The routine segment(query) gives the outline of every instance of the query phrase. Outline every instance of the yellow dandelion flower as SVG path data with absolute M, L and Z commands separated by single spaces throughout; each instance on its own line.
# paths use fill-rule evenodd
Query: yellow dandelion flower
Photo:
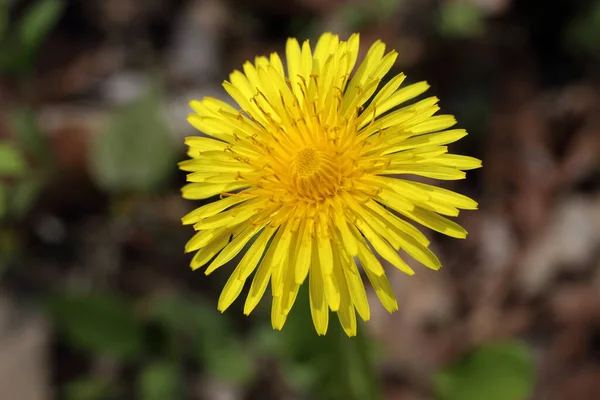
M 393 66 L 397 55 L 395 51 L 385 53 L 385 43 L 375 42 L 353 74 L 359 51 L 359 37 L 356 33 L 345 42 L 327 32 L 320 37 L 313 51 L 306 40 L 301 46 L 296 39 L 288 39 L 286 46 L 287 73 L 277 53 L 243 64 L 243 72 L 235 70 L 222 85 L 241 109 L 210 97 L 189 103 L 195 112 L 187 120 L 207 136 L 186 138 L 190 159 L 179 164 L 190 183 L 182 188 L 183 198 L 198 200 L 220 195 L 220 199 L 194 210 L 182 219 L 184 224 L 191 224 L 197 232 L 186 246 L 186 252 L 196 252 L 190 264 L 194 270 L 206 264 L 207 275 L 231 260 L 247 248 L 226 284 L 218 301 L 218 310 L 225 311 L 240 294 L 247 280 L 254 273 L 244 308 L 246 316 L 256 307 L 270 283 L 272 298 L 272 324 L 275 329 L 282 329 L 302 284 L 308 279 L 310 308 L 316 332 L 321 335 L 327 332 L 330 311 L 336 312 L 343 328 L 350 337 L 356 334 L 356 311 L 364 321 L 370 319 L 370 310 L 357 260 L 386 310 L 392 312 L 399 308 L 380 258 L 411 276 L 414 272 L 398 255 L 401 248 L 420 263 L 434 270 L 441 268 L 440 260 L 430 251 L 428 239 L 405 218 L 452 237 L 465 238 L 467 233 L 462 227 L 443 216 L 457 216 L 460 209 L 475 210 L 478 204 L 472 199 L 445 189 L 404 179 L 401 175 L 415 175 L 444 180 L 464 179 L 466 170 L 481 167 L 481 161 L 471 157 L 449 154 L 446 145 L 467 135 L 464 129 L 449 129 L 457 123 L 452 115 L 433 115 L 439 110 L 437 97 L 431 97 L 398 107 L 428 90 L 429 84 L 422 82 L 402 86 L 405 74 L 396 75 L 380 88 L 382 79 Z

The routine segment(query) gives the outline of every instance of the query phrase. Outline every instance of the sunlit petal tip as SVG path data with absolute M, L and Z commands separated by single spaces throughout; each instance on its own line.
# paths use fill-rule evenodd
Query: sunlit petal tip
M 182 225 L 190 225 L 194 223 L 195 222 L 190 222 L 189 218 L 185 217 L 182 217 L 181 220 Z
M 213 268 L 209 269 L 207 268 L 204 272 L 205 275 L 207 276 L 213 273 L 216 268 Z
M 188 102 L 188 105 L 194 110 L 196 110 L 201 104 L 202 103 L 201 100 L 193 99 Z
M 184 249 L 185 254 L 186 253 L 190 253 L 196 250 L 194 249 L 192 249 L 188 248 L 187 244 Z M 194 269 L 193 267 L 192 269 Z
M 191 146 L 195 140 L 196 140 L 197 136 L 188 136 L 184 138 L 184 144 L 187 146 Z
M 189 172 L 189 168 L 187 166 L 189 165 L 189 161 L 191 160 L 185 160 L 177 163 L 178 166 L 180 170 Z
M 434 96 L 417 99 L 431 87 L 426 81 L 406 84 L 403 72 L 388 79 L 384 77 L 393 67 L 398 53 L 377 40 L 370 46 L 364 59 L 358 62 L 359 34 L 352 34 L 346 42 L 328 32 L 312 43 L 291 38 L 285 42 L 285 61 L 276 53 L 257 57 L 231 73 L 221 86 L 239 106 L 235 107 L 213 97 L 190 101 L 189 123 L 204 134 L 185 138 L 190 159 L 177 164 L 190 182 L 181 188 L 183 199 L 200 200 L 221 197 L 183 216 L 182 225 L 192 225 L 196 232 L 184 247 L 187 253 L 196 252 L 189 265 L 194 270 L 207 266 L 204 272 L 207 276 L 219 268 L 234 268 L 219 298 L 217 308 L 223 313 L 238 298 L 247 279 L 253 280 L 242 311 L 248 316 L 257 306 L 270 284 L 272 291 L 271 325 L 281 331 L 301 285 L 308 285 L 311 317 L 317 335 L 327 334 L 330 312 L 336 313 L 347 337 L 356 336 L 356 313 L 366 322 L 371 314 L 362 277 L 357 268 L 355 257 L 360 263 L 383 307 L 390 313 L 398 310 L 398 304 L 385 273 L 390 264 L 411 276 L 416 272 L 399 255 L 400 250 L 430 269 L 441 269 L 441 263 L 428 247 L 429 241 L 412 222 L 451 237 L 465 239 L 468 232 L 449 218 L 457 216 L 460 210 L 477 210 L 477 202 L 465 196 L 439 187 L 409 180 L 413 175 L 442 180 L 465 179 L 465 171 L 482 167 L 482 162 L 476 158 L 448 153 L 448 145 L 467 135 L 465 129 L 449 129 L 457 123 L 453 115 L 437 115 L 439 99 Z M 230 264 L 241 253 L 237 266 Z
M 346 329 L 344 329 L 344 331 L 348 337 L 356 337 L 356 330 Z
M 325 336 L 327 334 L 327 330 L 315 330 L 318 336 Z
M 442 267 L 442 266 L 440 263 L 439 265 L 431 266 L 429 268 L 436 271 L 441 269 Z

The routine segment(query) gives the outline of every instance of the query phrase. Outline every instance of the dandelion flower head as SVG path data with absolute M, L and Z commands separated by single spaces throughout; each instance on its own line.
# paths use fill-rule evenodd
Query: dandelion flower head
M 365 321 L 370 319 L 370 310 L 359 266 L 370 282 L 383 307 L 391 313 L 399 308 L 381 261 L 385 261 L 409 275 L 415 273 L 397 253 L 402 250 L 426 267 L 436 270 L 442 265 L 429 248 L 429 240 L 409 220 L 454 238 L 465 238 L 468 232 L 444 216 L 457 216 L 460 209 L 475 210 L 478 203 L 465 196 L 435 186 L 406 180 L 408 174 L 443 180 L 464 179 L 466 170 L 481 167 L 481 162 L 474 158 L 448 153 L 447 145 L 467 135 L 464 129 L 449 129 L 457 123 L 452 115 L 435 115 L 439 109 L 436 96 L 413 101 L 428 89 L 426 81 L 402 86 L 406 75 L 399 74 L 382 83 L 398 57 L 395 51 L 386 52 L 384 43 L 375 41 L 358 67 L 359 37 L 356 33 L 345 42 L 329 32 L 320 36 L 314 50 L 306 40 L 301 46 L 296 39 L 288 39 L 285 51 L 286 68 L 277 53 L 245 63 L 242 71 L 235 70 L 222 86 L 240 108 L 210 97 L 189 103 L 194 111 L 187 120 L 205 135 L 186 138 L 189 159 L 180 163 L 180 168 L 188 173 L 182 192 L 185 199 L 201 200 L 219 195 L 218 199 L 194 210 L 181 220 L 193 226 L 196 232 L 186 246 L 186 252 L 196 252 L 191 262 L 193 270 L 205 266 L 207 275 L 237 257 L 237 263 L 219 298 L 218 309 L 224 311 L 237 299 L 247 281 L 252 280 L 243 310 L 246 315 L 253 311 L 269 286 L 272 297 L 271 318 L 274 329 L 282 329 L 301 285 L 308 281 L 311 314 L 317 334 L 326 334 L 331 312 L 336 313 L 345 332 L 350 336 L 356 335 L 356 312 Z

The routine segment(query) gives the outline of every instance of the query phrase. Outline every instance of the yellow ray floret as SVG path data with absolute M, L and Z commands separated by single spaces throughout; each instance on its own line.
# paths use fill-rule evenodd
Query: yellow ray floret
M 330 312 L 337 313 L 341 326 L 350 337 L 356 334 L 356 311 L 364 321 L 370 319 L 370 310 L 358 262 L 386 310 L 393 312 L 399 307 L 380 260 L 384 260 L 410 276 L 415 273 L 399 255 L 400 249 L 422 264 L 434 270 L 441 268 L 440 260 L 429 250 L 429 241 L 407 219 L 452 237 L 465 238 L 468 232 L 445 216 L 456 217 L 460 210 L 477 210 L 477 203 L 464 195 L 430 185 L 407 180 L 406 174 L 444 180 L 464 179 L 465 171 L 481 167 L 481 162 L 473 157 L 449 154 L 447 146 L 468 134 L 462 129 L 450 129 L 457 123 L 452 115 L 435 115 L 439 109 L 437 97 L 429 97 L 411 104 L 405 104 L 430 88 L 426 81 L 402 86 L 406 75 L 398 74 L 381 86 L 381 81 L 394 65 L 397 55 L 395 51 L 385 53 L 385 44 L 378 41 L 371 46 L 362 62 L 356 67 L 359 49 L 359 37 L 356 33 L 345 42 L 329 32 L 320 37 L 313 50 L 307 41 L 301 44 L 294 38 L 286 43 L 286 68 L 276 53 L 244 63 L 242 70 L 233 72 L 223 86 L 239 108 L 213 98 L 190 102 L 193 112 L 187 120 L 205 136 L 186 138 L 189 159 L 180 163 L 180 168 L 188 173 L 188 184 L 181 189 L 185 199 L 206 199 L 220 194 L 220 198 L 193 211 L 181 220 L 198 231 L 186 245 L 186 252 L 196 252 L 190 264 L 194 270 L 206 265 L 205 273 L 209 274 L 244 253 L 223 289 L 217 308 L 223 312 L 236 300 L 249 278 L 253 276 L 243 312 L 247 315 L 256 307 L 270 283 L 272 298 L 272 326 L 282 330 L 301 285 L 308 281 L 311 313 L 317 334 L 326 334 Z

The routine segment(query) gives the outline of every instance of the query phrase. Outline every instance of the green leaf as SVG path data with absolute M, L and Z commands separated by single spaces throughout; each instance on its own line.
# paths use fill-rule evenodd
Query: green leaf
M 489 343 L 479 348 L 463 359 L 436 374 L 433 381 L 437 400 L 527 400 L 532 393 L 534 381 L 534 366 L 531 352 L 528 347 L 520 343 L 512 341 Z
M 438 28 L 442 35 L 450 37 L 472 37 L 480 35 L 484 29 L 484 23 L 483 14 L 480 8 L 475 4 L 465 1 L 453 1 L 451 2 L 444 2 L 441 9 L 440 18 Z
M 50 30 L 54 27 L 62 13 L 64 5 L 63 0 L 39 0 L 28 9 L 20 22 L 19 29 L 19 34 L 20 44 L 30 53 L 36 50 Z
M 197 332 L 206 330 L 209 335 L 212 335 L 211 339 L 220 337 L 227 334 L 230 328 L 228 319 L 218 312 L 215 307 L 210 306 L 206 302 L 178 297 L 165 297 L 156 300 L 153 315 L 155 319 L 169 329 L 187 335 L 193 335 Z
M 206 336 L 201 334 L 197 337 L 199 350 L 199 358 L 204 364 L 207 370 L 215 377 L 221 380 L 242 386 L 248 383 L 253 379 L 255 366 L 253 361 L 242 342 L 230 336 L 214 342 L 206 340 Z
M 144 333 L 140 322 L 136 317 L 129 303 L 113 294 L 92 293 L 87 295 L 71 294 L 59 295 L 49 300 L 47 307 L 57 327 L 72 345 L 86 351 L 108 354 L 115 357 L 132 358 L 140 355 L 144 348 Z
M 0 143 L 0 176 L 7 176 L 11 177 L 18 176 L 24 173 L 26 169 L 26 163 L 24 159 L 17 149 L 13 146 L 9 144 L 5 143 Z
M 26 108 L 15 108 L 10 111 L 10 124 L 13 131 L 16 135 L 16 139 L 20 147 L 25 153 L 33 155 L 37 160 L 46 164 L 49 162 L 50 154 L 48 139 L 44 136 L 37 122 L 36 115 L 33 110 Z
M 181 373 L 179 364 L 171 361 L 154 361 L 143 368 L 138 377 L 137 384 L 139 398 L 143 400 L 155 400 L 176 399 L 181 398 Z
M 159 96 L 152 94 L 135 102 L 115 113 L 105 130 L 98 135 L 92 143 L 90 162 L 90 166 L 92 174 L 98 184 L 109 191 L 150 191 L 156 189 L 176 170 L 175 157 L 176 153 L 175 144 L 168 132 L 161 115 Z
M 17 182 L 11 189 L 8 199 L 8 211 L 12 217 L 13 216 L 20 218 L 26 215 L 34 205 L 40 194 L 43 186 L 41 181 L 33 177 L 28 177 Z
M 6 212 L 6 188 L 1 183 L 0 185 L 0 220 L 3 218 Z
M 65 400 L 104 400 L 117 397 L 117 392 L 115 388 L 111 383 L 101 379 L 89 377 L 90 378 L 84 378 L 73 381 L 66 384 L 63 390 Z
M 15 40 L 6 39 L 4 42 L 0 52 L 0 71 L 3 75 L 7 75 L 13 77 L 21 77 L 30 72 L 31 63 L 28 55 L 23 47 Z M 12 37 L 11 32 L 9 32 L 8 37 Z
M 173 331 L 181 337 L 190 341 L 199 362 L 214 376 L 225 381 L 238 385 L 244 385 L 254 377 L 254 364 L 247 348 L 230 325 L 227 315 L 220 314 L 215 308 L 202 302 L 195 302 L 181 298 L 172 298 L 158 301 L 154 316 L 169 329 Z M 186 353 L 189 349 L 186 345 Z

